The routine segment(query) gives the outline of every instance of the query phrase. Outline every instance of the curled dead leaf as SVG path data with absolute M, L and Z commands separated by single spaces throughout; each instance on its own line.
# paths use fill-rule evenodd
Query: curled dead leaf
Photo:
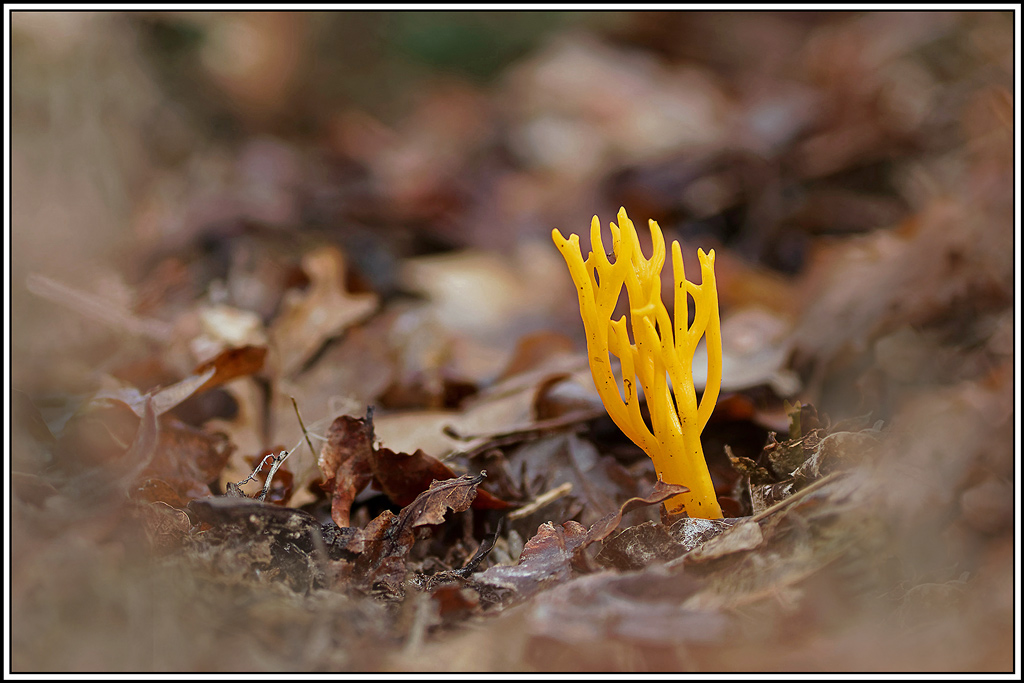
M 369 414 L 366 420 L 341 415 L 332 424 L 327 433 L 327 440 L 321 450 L 318 460 L 318 465 L 324 477 L 323 488 L 331 494 L 331 518 L 340 528 L 349 526 L 351 506 L 357 494 L 367 486 L 372 478 L 372 418 Z
M 386 448 L 374 449 L 371 461 L 373 470 L 374 479 L 389 498 L 398 505 L 407 505 L 420 493 L 430 487 L 432 482 L 454 478 L 455 474 L 447 465 L 420 450 L 412 454 L 397 453 Z M 477 509 L 504 509 L 511 505 L 480 488 L 472 506 Z
M 110 399 L 120 401 L 130 407 L 141 418 L 147 398 L 151 396 L 156 415 L 163 415 L 194 395 L 216 387 L 234 379 L 253 374 L 262 369 L 267 350 L 263 347 L 247 345 L 242 347 L 226 349 L 213 358 L 199 365 L 191 375 L 175 383 L 153 392 L 143 394 L 134 387 L 126 385 L 103 389 L 96 393 L 94 400 Z
M 402 586 L 406 573 L 406 559 L 415 541 L 415 529 L 443 523 L 448 511 L 459 512 L 467 510 L 476 498 L 478 485 L 485 477 L 485 472 L 476 475 L 467 475 L 443 481 L 436 481 L 397 515 L 387 510 L 373 520 L 361 533 L 352 536 L 345 544 L 345 550 L 360 553 L 356 561 L 356 574 L 362 579 L 363 586 L 390 596 L 400 596 L 404 594 Z
M 608 515 L 593 524 L 588 532 L 584 547 L 596 541 L 600 541 L 606 538 L 617 529 L 623 517 L 627 512 L 644 506 L 653 505 L 663 502 L 674 495 L 688 491 L 687 487 L 680 485 L 666 483 L 659 480 L 650 494 L 645 497 L 633 497 L 623 503 L 617 512 Z
M 452 479 L 457 476 L 447 465 L 420 450 L 412 454 L 398 453 L 386 448 L 376 448 L 373 444 L 374 431 L 372 411 L 368 411 L 367 418 L 356 418 L 344 415 L 337 418 L 328 430 L 328 440 L 321 451 L 319 464 L 324 477 L 324 488 L 332 493 L 332 518 L 339 527 L 348 526 L 352 502 L 371 480 L 395 503 L 402 506 L 409 505 L 420 495 L 431 487 L 433 482 Z M 482 490 L 476 496 L 473 507 L 479 509 L 503 509 L 509 507 L 508 503 Z
M 195 392 L 205 391 L 237 378 L 254 374 L 262 369 L 268 350 L 264 347 L 247 345 L 239 347 L 226 349 L 213 358 L 199 365 L 194 371 L 194 375 L 204 375 L 210 368 L 214 368 L 214 374 L 203 384 Z
M 175 383 L 156 391 L 144 394 L 133 386 L 126 385 L 103 388 L 93 396 L 93 401 L 105 401 L 109 400 L 118 401 L 129 407 L 138 417 L 142 417 L 147 400 L 152 399 L 155 414 L 159 416 L 172 409 L 194 394 L 209 381 L 216 373 L 215 367 L 208 367 L 201 373 L 191 375 Z

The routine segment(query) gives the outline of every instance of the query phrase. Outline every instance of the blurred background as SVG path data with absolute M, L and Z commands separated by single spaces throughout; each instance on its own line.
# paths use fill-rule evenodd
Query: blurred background
M 837 421 L 858 416 L 903 425 L 906 462 L 915 474 L 885 497 L 900 525 L 895 540 L 920 583 L 945 586 L 969 570 L 992 599 L 954 615 L 954 603 L 936 608 L 950 640 L 969 630 L 973 638 L 930 663 L 940 669 L 1003 668 L 1007 653 L 1014 504 L 1013 397 L 1014 322 L 1014 14 L 1009 12 L 58 12 L 11 13 L 12 383 L 54 424 L 72 396 L 86 396 L 106 374 L 144 391 L 179 380 L 222 345 L 272 337 L 280 346 L 270 362 L 311 423 L 373 403 L 387 410 L 462 408 L 464 399 L 500 379 L 525 335 L 561 334 L 543 349 L 586 349 L 572 284 L 550 237 L 552 228 L 586 237 L 593 214 L 606 226 L 622 205 L 639 227 L 651 218 L 682 244 L 689 272 L 697 273 L 696 248 L 715 249 L 727 360 L 723 389 L 734 420 L 756 425 L 752 441 L 788 427 L 782 400 L 810 402 Z M 23 582 L 12 621 L 27 623 L 16 661 L 26 668 L 214 668 L 214 653 L 174 630 L 182 659 L 119 659 L 96 636 L 47 663 L 40 643 L 77 637 L 55 625 L 64 601 L 44 596 L 66 579 L 28 578 L 60 556 L 65 541 L 38 549 L 14 575 Z M 272 406 L 259 429 L 251 428 L 241 390 L 221 392 L 181 419 L 224 429 L 245 456 L 297 439 L 298 430 Z M 330 279 L 341 280 L 341 320 L 301 329 L 286 351 L 280 313 Z M 800 655 L 768 657 L 778 667 L 858 667 L 858 647 L 878 646 L 867 627 Z M 386 649 L 339 663 L 319 655 L 296 660 L 312 666 L 421 668 L 415 660 L 390 659 Z M 458 662 L 467 669 L 543 668 L 523 645 L 505 658 Z M 769 649 L 737 660 L 734 643 L 702 660 L 710 668 L 758 668 Z M 879 666 L 920 668 L 933 639 L 885 655 Z M 228 647 L 226 668 L 247 667 L 252 645 Z M 15 461 L 28 472 L 47 463 L 15 442 Z M 115 601 L 100 577 L 68 580 Z M 414 300 L 430 310 L 427 316 L 403 316 Z M 331 344 L 358 320 L 360 333 Z M 286 662 L 268 655 L 257 668 Z M 476 650 L 465 638 L 452 652 Z M 126 624 L 143 617 L 124 607 Z
M 18 382 L 43 382 L 48 309 L 24 290 L 27 275 L 37 273 L 127 300 L 141 280 L 170 279 L 171 264 L 220 250 L 192 288 L 197 295 L 227 270 L 232 237 L 327 241 L 341 246 L 368 287 L 387 295 L 404 288 L 445 287 L 433 271 L 401 267 L 402 258 L 475 249 L 516 255 L 560 295 L 522 305 L 544 318 L 555 308 L 572 324 L 571 291 L 547 240 L 552 227 L 585 234 L 594 213 L 606 224 L 623 205 L 640 225 L 652 217 L 690 253 L 718 246 L 722 307 L 758 305 L 790 328 L 817 293 L 840 245 L 878 230 L 893 234 L 948 200 L 951 192 L 993 193 L 1010 157 L 1012 15 L 996 13 L 404 12 L 298 13 L 16 13 L 12 14 L 13 280 Z M 841 335 L 814 325 L 806 358 L 846 343 Z M 1010 251 L 991 250 L 993 278 L 1010 272 Z M 882 314 L 872 309 L 848 324 L 861 327 Z

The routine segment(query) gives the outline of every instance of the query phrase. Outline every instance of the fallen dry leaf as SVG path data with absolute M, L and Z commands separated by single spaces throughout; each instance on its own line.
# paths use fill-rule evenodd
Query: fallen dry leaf
M 408 505 L 417 496 L 429 487 L 431 482 L 455 478 L 455 474 L 447 465 L 420 450 L 412 454 L 398 453 L 386 448 L 375 448 L 371 459 L 374 481 L 378 483 L 382 491 L 394 502 L 399 505 Z M 477 509 L 504 509 L 511 505 L 493 496 L 483 489 L 479 489 L 472 506 Z
M 446 428 L 458 421 L 461 411 L 451 410 L 410 410 L 375 416 L 374 421 L 375 433 L 383 445 L 398 452 L 410 452 L 420 449 L 442 460 L 447 460 L 449 456 L 464 449 L 467 443 L 452 435 Z
M 147 398 L 151 397 L 157 415 L 163 415 L 191 397 L 235 379 L 256 373 L 262 368 L 266 352 L 265 348 L 253 346 L 245 346 L 237 348 L 229 348 L 222 351 L 215 357 L 199 365 L 190 376 L 161 389 L 143 394 L 135 387 L 127 385 L 103 388 L 95 394 L 94 400 L 114 399 L 127 405 L 141 418 Z
M 406 558 L 415 540 L 415 532 L 417 528 L 442 524 L 448 511 L 459 512 L 467 510 L 472 504 L 477 494 L 477 487 L 486 475 L 482 473 L 435 482 L 397 515 L 387 511 L 376 518 L 355 538 L 348 541 L 346 549 L 360 553 L 356 561 L 356 571 L 366 587 L 390 596 L 401 596 L 405 594 L 402 586 L 406 573 Z
M 645 506 L 654 505 L 663 502 L 674 495 L 688 491 L 687 487 L 674 484 L 669 484 L 659 480 L 650 494 L 645 497 L 634 497 L 629 499 L 622 504 L 617 512 L 608 515 L 592 525 L 588 532 L 584 546 L 606 538 L 617 529 L 624 515 L 630 511 Z
M 292 290 L 287 293 L 282 303 L 282 309 L 269 330 L 280 374 L 290 376 L 301 370 L 306 362 L 330 339 L 338 335 L 348 327 L 371 314 L 378 305 L 377 295 L 370 293 L 353 294 L 345 290 L 345 261 L 341 251 L 333 247 L 322 247 L 306 255 L 302 261 L 303 268 L 310 280 L 309 288 L 303 292 Z
M 210 432 L 225 434 L 235 448 L 223 472 L 218 490 L 223 491 L 228 483 L 234 483 L 242 480 L 251 473 L 251 468 L 245 460 L 246 457 L 262 452 L 266 448 L 265 441 L 266 437 L 265 392 L 259 382 L 254 377 L 242 377 L 228 383 L 222 388 L 233 400 L 238 410 L 232 419 L 217 418 L 208 420 L 203 426 Z
M 156 414 L 161 415 L 172 409 L 193 395 L 211 379 L 216 373 L 216 368 L 208 367 L 201 373 L 192 375 L 182 380 L 157 391 L 144 394 L 135 387 L 128 385 L 120 384 L 115 387 L 107 387 L 100 390 L 94 395 L 93 400 L 115 400 L 128 406 L 137 416 L 141 417 L 144 411 L 147 400 L 152 400 Z
M 226 349 L 213 358 L 199 365 L 194 371 L 195 375 L 203 376 L 212 368 L 215 372 L 209 379 L 196 390 L 197 393 L 223 384 L 237 378 L 255 374 L 262 369 L 267 352 L 265 347 L 248 345 L 240 347 Z
M 573 569 L 588 569 L 590 564 L 582 552 L 590 545 L 606 538 L 617 528 L 624 514 L 636 508 L 658 504 L 678 493 L 686 487 L 659 482 L 647 497 L 634 497 L 624 502 L 617 511 L 599 520 L 588 529 L 572 519 L 557 527 L 548 522 L 541 525 L 536 533 L 526 544 L 516 566 L 494 566 L 473 578 L 483 595 L 490 595 L 504 603 L 526 599 L 537 592 L 571 579 Z
M 568 580 L 572 575 L 573 558 L 578 548 L 587 540 L 587 529 L 577 522 L 571 520 L 559 525 L 545 523 L 540 526 L 536 534 L 525 544 L 517 566 L 493 566 L 474 577 L 474 582 L 483 596 L 490 596 L 490 602 L 519 602 L 544 589 Z
M 667 561 L 679 556 L 684 550 L 664 525 L 653 521 L 648 521 L 627 528 L 604 542 L 595 560 L 599 565 L 624 571 L 641 569 L 656 561 Z
M 320 452 L 318 463 L 324 479 L 323 487 L 331 494 L 331 518 L 340 527 L 348 527 L 352 504 L 355 498 L 370 482 L 373 474 L 371 461 L 373 445 L 373 435 L 372 418 L 361 419 L 341 415 L 332 424 L 327 433 L 327 440 Z
M 181 502 L 210 495 L 210 485 L 217 482 L 233 449 L 232 445 L 222 435 L 212 434 L 185 424 L 169 416 L 160 419 L 160 437 L 153 459 L 138 477 L 139 488 L 149 487 L 145 498 L 152 501 L 161 500 L 175 507 L 181 507 Z M 161 486 L 154 482 L 161 482 L 172 490 L 178 496 L 168 500 L 157 493 Z
M 324 488 L 332 493 L 332 518 L 339 527 L 348 526 L 351 507 L 354 498 L 372 480 L 395 504 L 407 506 L 431 486 L 432 482 L 453 479 L 456 475 L 447 465 L 419 450 L 412 454 L 398 453 L 386 448 L 378 448 L 373 445 L 374 423 L 371 411 L 366 418 L 355 418 L 345 415 L 337 417 L 328 432 L 328 440 L 321 451 L 319 463 L 324 476 Z M 503 509 L 510 505 L 482 490 L 476 494 L 473 507 L 479 509 Z

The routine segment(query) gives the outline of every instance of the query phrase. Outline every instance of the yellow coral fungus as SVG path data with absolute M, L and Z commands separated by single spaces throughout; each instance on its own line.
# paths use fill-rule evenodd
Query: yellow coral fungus
M 687 486 L 690 490 L 665 502 L 669 512 L 710 519 L 722 517 L 699 438 L 711 414 L 719 394 L 722 368 L 720 322 L 714 268 L 715 251 L 698 250 L 702 278 L 700 286 L 686 280 L 679 242 L 672 243 L 672 262 L 674 278 L 674 323 L 661 298 L 661 273 L 667 251 L 661 229 L 655 221 L 649 221 L 653 242 L 653 257 L 644 258 L 636 231 L 623 207 L 619 209 L 618 224 L 610 223 L 614 261 L 610 261 L 603 244 L 599 219 L 594 215 L 591 226 L 592 251 L 584 261 L 576 233 L 565 239 L 557 229 L 552 230 L 553 240 L 566 261 L 577 290 L 587 341 L 590 368 L 599 394 L 614 423 L 652 459 L 659 477 L 665 482 Z M 698 407 L 692 374 L 693 356 L 701 336 L 706 336 L 708 366 L 704 392 Z M 634 344 L 630 340 L 625 317 L 610 319 L 624 285 L 627 293 Z M 641 415 L 636 380 L 644 389 L 650 416 L 650 428 Z M 620 359 L 623 377 L 621 391 L 612 371 L 611 354 Z M 689 325 L 688 296 L 694 299 L 694 322 Z

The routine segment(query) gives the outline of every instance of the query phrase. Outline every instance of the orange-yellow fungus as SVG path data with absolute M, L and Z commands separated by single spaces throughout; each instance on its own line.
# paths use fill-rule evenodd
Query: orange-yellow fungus
M 653 242 L 653 256 L 644 258 L 634 225 L 621 207 L 617 224 L 610 223 L 614 261 L 609 260 L 602 240 L 599 218 L 594 216 L 591 226 L 592 251 L 584 261 L 576 233 L 565 239 L 557 229 L 552 231 L 553 241 L 565 259 L 578 292 L 581 315 L 586 333 L 590 368 L 599 394 L 614 423 L 652 458 L 659 477 L 665 482 L 687 486 L 691 490 L 665 501 L 667 511 L 699 518 L 715 519 L 723 517 L 703 454 L 700 436 L 713 410 L 720 390 L 722 366 L 719 308 L 714 269 L 715 252 L 698 250 L 702 278 L 700 286 L 686 280 L 679 242 L 672 243 L 672 262 L 674 278 L 674 322 L 662 301 L 660 276 L 666 255 L 664 237 L 656 221 L 649 221 Z M 702 335 L 706 338 L 708 365 L 704 392 L 698 406 L 692 373 L 693 356 Z M 630 341 L 625 317 L 610 319 L 624 285 L 627 293 L 634 341 Z M 650 427 L 641 414 L 636 382 L 642 385 L 650 414 Z M 621 390 L 610 363 L 612 354 L 620 360 L 622 372 Z M 688 296 L 694 300 L 694 323 L 689 325 Z

